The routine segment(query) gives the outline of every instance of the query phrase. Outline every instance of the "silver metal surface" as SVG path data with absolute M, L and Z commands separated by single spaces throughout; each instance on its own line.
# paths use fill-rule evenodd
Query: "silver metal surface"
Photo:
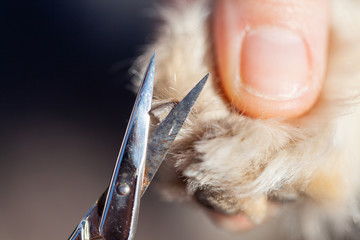
M 146 152 L 148 140 L 148 135 L 150 123 L 150 118 L 149 113 L 151 106 L 153 91 L 155 64 L 154 60 L 155 56 L 153 54 L 148 67 L 141 87 L 137 96 L 133 110 L 118 158 L 114 171 L 105 202 L 104 209 L 99 226 L 101 235 L 107 240 L 133 239 L 134 238 L 138 216 L 143 178 L 145 168 Z M 130 190 L 129 194 L 120 194 L 116 191 L 116 187 L 127 184 Z
M 152 180 L 155 174 L 160 166 L 177 135 L 182 126 L 191 110 L 206 82 L 210 74 L 205 75 L 191 91 L 186 95 L 182 101 L 178 103 L 168 115 L 159 125 L 157 129 L 150 135 L 148 147 L 147 149 L 146 174 L 147 181 L 144 182 L 143 188 L 143 192 L 144 192 Z
M 130 188 L 128 184 L 126 183 L 121 183 L 121 184 L 117 186 L 116 191 L 117 189 L 118 194 L 125 195 L 129 194 L 130 192 Z
M 153 54 L 147 69 L 135 102 L 134 106 L 117 160 L 109 187 L 105 192 L 85 216 L 69 239 L 83 240 L 98 239 L 114 240 L 133 239 L 135 233 L 138 216 L 142 185 L 144 173 L 146 156 L 147 143 L 150 121 L 149 110 L 150 112 L 153 91 L 155 64 L 155 57 Z
M 109 187 L 89 211 L 77 227 L 69 239 L 72 240 L 93 240 L 97 239 L 110 240 L 125 240 L 134 239 L 136 228 L 141 197 L 151 181 L 166 155 L 172 143 L 177 135 L 200 93 L 208 77 L 208 73 L 169 114 L 165 119 L 149 137 L 150 118 L 149 114 L 153 92 L 154 76 L 154 54 L 151 59 L 135 102 L 125 135 L 115 167 Z

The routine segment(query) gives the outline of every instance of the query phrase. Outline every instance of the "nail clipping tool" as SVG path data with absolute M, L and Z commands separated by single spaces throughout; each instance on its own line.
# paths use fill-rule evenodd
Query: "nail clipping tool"
M 176 105 L 168 115 L 149 136 L 150 122 L 150 114 L 154 83 L 155 65 L 155 55 L 153 54 L 149 63 L 138 92 L 116 163 L 109 187 L 101 196 L 80 222 L 68 240 L 117 240 L 134 239 L 138 217 L 141 197 L 155 175 L 177 135 L 184 123 L 208 78 L 208 74 L 187 94 L 183 100 Z

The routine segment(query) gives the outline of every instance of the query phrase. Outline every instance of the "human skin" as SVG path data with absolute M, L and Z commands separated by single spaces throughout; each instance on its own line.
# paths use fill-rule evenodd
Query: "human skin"
M 289 1 L 277 0 L 217 0 L 214 7 L 214 34 L 217 65 L 220 76 L 221 85 L 227 98 L 239 111 L 256 118 L 278 118 L 285 119 L 298 117 L 306 113 L 315 103 L 321 90 L 326 63 L 328 40 L 329 2 L 325 0 L 305 0 L 299 1 L 293 0 Z

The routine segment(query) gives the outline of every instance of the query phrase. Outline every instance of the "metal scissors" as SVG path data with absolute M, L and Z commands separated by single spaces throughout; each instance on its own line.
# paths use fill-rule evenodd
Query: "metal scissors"
M 154 53 L 149 63 L 137 96 L 135 102 L 119 153 L 109 187 L 107 189 L 80 222 L 68 240 L 115 240 L 134 239 L 139 211 L 140 200 L 142 195 L 147 188 L 165 157 L 172 143 L 177 135 L 207 80 L 209 73 L 194 87 L 182 101 L 178 103 L 168 115 L 151 134 L 149 134 L 150 124 L 150 114 L 154 83 L 155 61 Z

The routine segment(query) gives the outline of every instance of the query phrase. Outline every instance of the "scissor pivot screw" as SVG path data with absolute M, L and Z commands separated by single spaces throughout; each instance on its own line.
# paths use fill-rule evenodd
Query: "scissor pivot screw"
M 125 183 L 122 183 L 118 185 L 117 190 L 118 194 L 122 195 L 126 195 L 130 193 L 130 189 L 129 185 Z

